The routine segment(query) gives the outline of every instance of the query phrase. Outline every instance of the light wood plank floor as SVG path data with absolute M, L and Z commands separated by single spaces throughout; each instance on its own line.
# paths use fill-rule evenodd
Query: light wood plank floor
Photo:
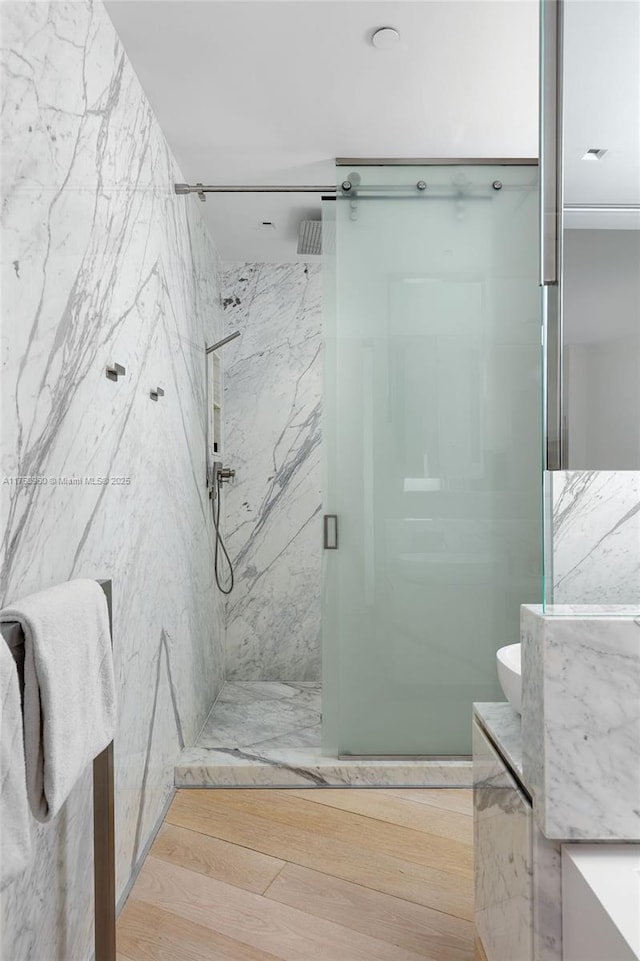
M 472 803 L 470 791 L 422 789 L 208 790 L 179 790 L 118 922 L 118 961 L 431 961 L 485 961 L 479 944 L 474 946 L 472 872 Z

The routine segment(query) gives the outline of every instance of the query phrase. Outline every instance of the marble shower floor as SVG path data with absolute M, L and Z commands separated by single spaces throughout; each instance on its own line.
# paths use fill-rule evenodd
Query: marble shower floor
M 182 751 L 175 768 L 175 782 L 178 787 L 275 786 L 279 787 L 310 786 L 325 787 L 351 785 L 424 787 L 472 787 L 471 761 L 394 759 L 390 760 L 346 759 L 321 754 L 321 686 L 315 682 L 227 682 L 216 702 L 194 747 Z

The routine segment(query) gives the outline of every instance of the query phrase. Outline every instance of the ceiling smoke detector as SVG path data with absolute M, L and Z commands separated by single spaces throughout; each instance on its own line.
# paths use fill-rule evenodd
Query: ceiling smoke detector
M 372 36 L 371 41 L 374 47 L 378 49 L 389 49 L 394 46 L 400 40 L 400 34 L 395 28 L 389 27 L 383 27 L 375 31 Z

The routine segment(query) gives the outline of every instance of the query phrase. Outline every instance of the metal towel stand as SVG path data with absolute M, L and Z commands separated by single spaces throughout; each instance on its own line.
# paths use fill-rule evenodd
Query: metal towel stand
M 113 740 L 93 761 L 94 865 L 94 905 L 95 961 L 116 961 L 116 911 L 115 866 L 114 784 Z M 20 678 L 23 683 L 24 657 L 24 638 L 20 624 L 15 622 L 0 625 L 0 630 L 16 661 Z M 112 584 L 110 580 L 98 581 L 104 592 L 108 607 L 110 632 L 113 644 L 112 621 Z

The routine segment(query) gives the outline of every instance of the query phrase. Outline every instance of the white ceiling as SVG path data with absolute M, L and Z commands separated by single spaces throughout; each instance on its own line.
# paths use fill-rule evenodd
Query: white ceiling
M 538 3 L 532 0 L 274 0 L 107 0 L 106 6 L 188 183 L 333 184 L 335 157 L 531 157 L 537 155 Z M 286 261 L 298 259 L 296 247 L 299 220 L 319 217 L 320 197 L 304 195 L 210 195 L 201 209 L 224 261 Z M 377 50 L 369 43 L 373 29 L 390 24 L 400 31 L 401 41 L 392 50 Z M 262 231 L 258 225 L 264 221 L 275 221 L 276 230 Z M 183 202 L 200 203 L 194 196 Z

